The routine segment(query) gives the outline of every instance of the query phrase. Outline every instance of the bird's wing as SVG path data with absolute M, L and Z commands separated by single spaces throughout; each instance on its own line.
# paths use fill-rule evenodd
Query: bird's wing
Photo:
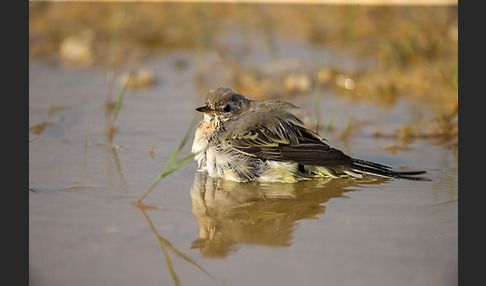
M 296 117 L 292 117 L 291 120 L 280 118 L 270 125 L 265 125 L 253 126 L 241 133 L 234 133 L 223 140 L 230 145 L 239 151 L 262 159 L 289 162 L 294 162 L 305 165 L 327 166 L 349 164 L 353 163 L 354 159 L 346 155 L 342 152 L 327 145 L 321 137 L 316 133 L 307 129 L 299 124 L 301 122 Z

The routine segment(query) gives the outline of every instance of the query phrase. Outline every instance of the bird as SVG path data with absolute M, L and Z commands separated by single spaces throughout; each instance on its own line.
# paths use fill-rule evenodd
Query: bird
M 315 132 L 305 127 L 303 122 L 291 112 L 299 107 L 291 103 L 279 100 L 257 100 L 247 99 L 244 95 L 233 92 L 232 88 L 222 87 L 209 89 L 203 106 L 196 108 L 196 111 L 203 113 L 203 118 L 197 126 L 191 150 L 197 163 L 197 171 L 206 172 L 210 177 L 239 182 L 257 181 L 262 182 L 296 182 L 320 177 L 333 178 L 394 178 L 421 181 L 426 181 L 429 179 L 419 176 L 427 171 L 395 171 L 392 167 L 370 161 L 354 158 L 328 145 L 327 140 Z

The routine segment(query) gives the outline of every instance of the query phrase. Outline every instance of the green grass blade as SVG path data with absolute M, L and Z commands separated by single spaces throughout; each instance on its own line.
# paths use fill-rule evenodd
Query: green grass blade
M 165 177 L 173 172 L 179 168 L 186 163 L 194 158 L 196 154 L 191 154 L 187 156 L 180 160 L 176 163 L 172 165 L 168 166 L 161 172 L 159 176 L 159 180 Z
M 112 126 L 115 121 L 119 113 L 119 111 L 121 107 L 123 99 L 130 81 L 133 74 L 133 71 L 131 71 L 129 75 L 129 78 L 125 85 L 124 85 L 122 90 L 120 92 L 116 100 L 113 114 L 112 115 Z
M 109 50 L 108 67 L 107 77 L 108 85 L 107 93 L 105 101 L 106 106 L 111 106 L 112 103 L 111 100 L 113 88 L 115 76 L 115 67 L 117 50 L 118 46 L 120 29 L 124 20 L 125 14 L 125 8 L 122 12 L 120 8 L 116 10 L 116 14 L 112 20 L 112 28 L 110 42 Z
M 335 107 L 331 116 L 331 117 L 326 125 L 322 135 L 324 137 L 330 129 L 334 122 L 337 114 L 337 112 L 339 108 L 339 102 L 338 102 Z
M 458 79 L 457 66 L 452 76 L 452 80 L 448 78 L 443 70 L 440 71 L 440 73 L 445 82 L 456 92 L 458 91 Z
M 314 90 L 312 96 L 312 102 L 316 119 L 316 133 L 319 133 L 320 124 L 319 107 L 319 84 L 317 74 L 316 76 L 316 82 Z
M 171 155 L 166 165 L 156 179 L 151 185 L 148 189 L 138 200 L 139 203 L 152 191 L 161 179 L 167 176 L 195 157 L 195 154 L 191 154 L 178 161 L 175 164 L 174 162 L 178 155 L 180 151 L 185 145 L 191 136 L 192 130 L 195 125 L 195 119 L 193 121 L 187 130 L 184 136 L 177 147 Z
M 176 149 L 174 151 L 169 158 L 166 166 L 168 166 L 172 165 L 176 158 L 179 154 L 180 150 L 184 147 L 191 135 L 193 127 L 195 126 L 195 121 L 194 119 L 190 126 L 187 130 Z

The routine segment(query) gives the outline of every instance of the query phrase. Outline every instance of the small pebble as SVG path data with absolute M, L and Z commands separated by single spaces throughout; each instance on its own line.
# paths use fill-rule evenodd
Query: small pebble
M 145 68 L 143 69 L 139 69 L 132 72 L 130 77 L 130 72 L 124 73 L 126 74 L 121 75 L 119 82 L 121 86 L 126 86 L 131 89 L 140 89 L 149 88 L 153 86 L 156 81 L 155 73 L 150 70 Z
M 93 31 L 89 30 L 85 30 L 79 35 L 72 35 L 65 38 L 61 43 L 59 49 L 59 55 L 62 61 L 69 64 L 76 65 L 84 65 L 84 66 L 92 64 L 94 61 L 94 56 L 93 45 L 94 35 Z
M 311 78 L 308 75 L 304 74 L 289 74 L 284 76 L 283 81 L 283 85 L 285 89 L 286 90 L 292 92 L 305 93 L 310 91 L 312 84 Z

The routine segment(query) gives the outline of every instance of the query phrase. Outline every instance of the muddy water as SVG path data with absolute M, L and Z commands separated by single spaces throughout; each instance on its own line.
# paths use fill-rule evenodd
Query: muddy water
M 200 64 L 200 56 L 184 52 L 172 52 L 161 55 L 152 55 L 144 64 L 160 78 L 150 90 L 128 90 L 115 125 L 117 132 L 110 143 L 105 133 L 106 121 L 104 102 L 107 89 L 107 70 L 94 68 L 76 69 L 44 63 L 31 57 L 29 67 L 29 124 L 44 126 L 40 135 L 31 130 L 30 138 L 39 138 L 29 144 L 29 269 L 31 285 L 251 285 L 457 285 L 458 215 L 457 161 L 454 150 L 433 141 L 415 139 L 393 153 L 387 146 L 403 146 L 399 139 L 370 136 L 375 132 L 391 132 L 405 123 L 419 120 L 432 112 L 419 102 L 400 99 L 388 107 L 346 101 L 324 88 L 319 93 L 320 121 L 328 122 L 335 108 L 339 111 L 334 120 L 335 129 L 326 135 L 332 145 L 355 157 L 400 167 L 425 169 L 432 182 L 416 182 L 397 180 L 362 181 L 350 180 L 319 180 L 288 184 L 238 184 L 213 180 L 195 172 L 195 162 L 190 162 L 162 180 L 144 201 L 159 209 L 140 209 L 132 204 L 154 181 L 194 118 L 199 118 L 194 109 L 203 102 L 204 90 L 193 83 Z M 302 114 L 312 114 L 312 99 L 308 95 L 286 99 L 302 107 Z M 348 121 L 359 127 L 345 139 L 339 135 Z M 226 78 L 212 74 L 214 83 L 230 84 Z M 182 61 L 187 65 L 183 70 L 173 68 Z M 181 157 L 190 153 L 187 146 L 181 151 Z M 114 95 L 122 88 L 115 83 Z

